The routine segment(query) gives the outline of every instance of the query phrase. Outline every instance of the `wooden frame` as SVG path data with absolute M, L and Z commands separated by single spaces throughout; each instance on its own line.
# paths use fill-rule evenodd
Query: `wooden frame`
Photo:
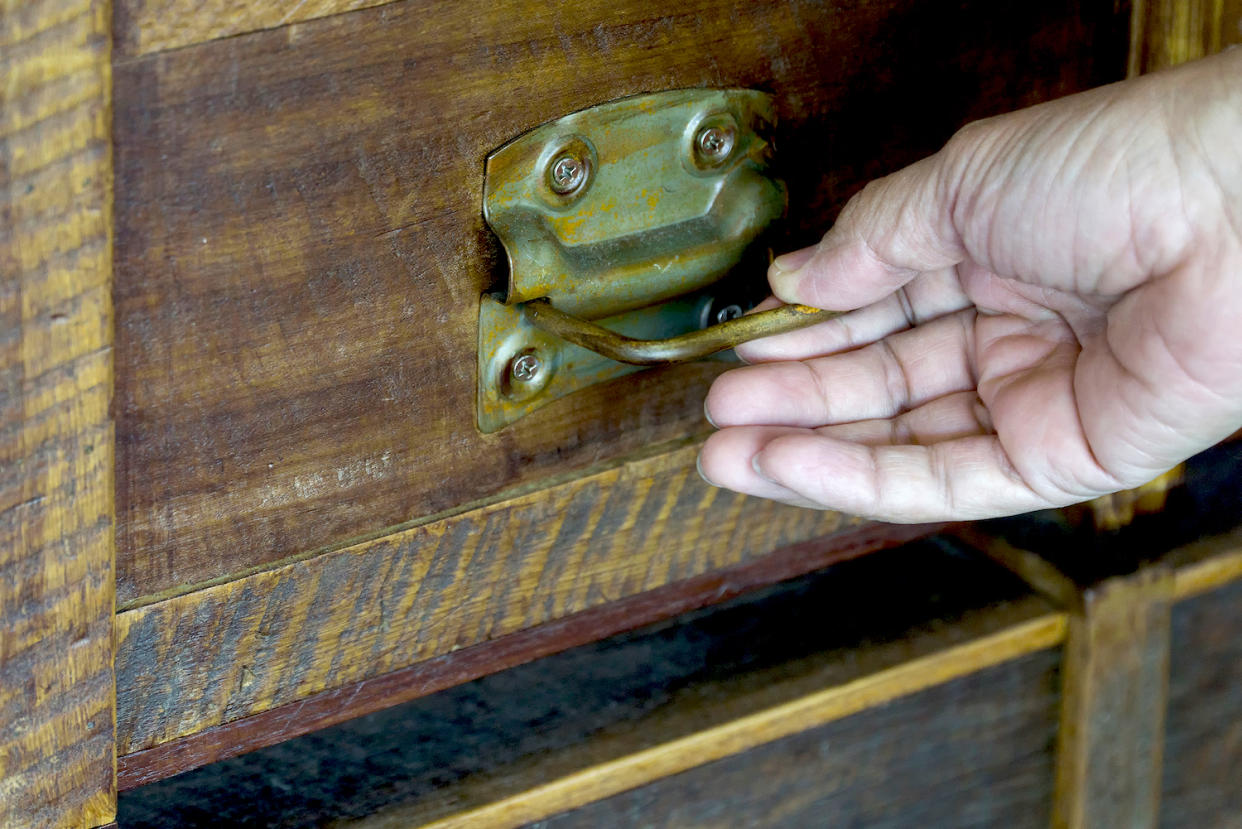
M 161 629 L 192 609 L 213 621 L 266 579 L 318 579 L 345 558 L 372 561 L 379 581 L 389 548 L 449 530 L 451 523 L 535 505 L 539 498 L 571 500 L 584 484 L 562 482 L 528 499 L 475 507 L 472 517 L 444 520 L 291 563 L 184 595 L 125 609 L 115 646 L 114 443 L 109 405 L 113 387 L 111 81 L 113 28 L 123 58 L 379 4 L 376 0 L 273 3 L 240 10 L 222 1 L 204 5 L 183 0 L 120 0 L 116 20 L 108 0 L 7 0 L 0 8 L 0 401 L 0 709 L 6 742 L 0 757 L 0 824 L 97 827 L 115 818 L 116 693 L 112 662 L 119 646 L 129 694 L 135 674 L 161 668 L 142 649 L 160 654 Z M 837 518 L 793 518 L 778 518 L 777 529 L 750 537 L 737 557 L 685 566 L 686 592 L 629 617 L 607 616 L 607 604 L 530 591 L 528 612 L 543 600 L 568 608 L 556 623 L 568 628 L 589 612 L 609 621 L 581 628 L 594 637 L 828 562 L 834 557 L 903 540 L 911 533 L 865 530 L 833 551 L 795 546 L 839 527 Z M 540 637 L 550 628 L 512 626 L 503 613 L 487 628 L 482 606 L 477 620 L 487 631 L 425 676 L 386 674 L 382 662 L 357 662 L 353 673 L 326 675 L 283 694 L 265 692 L 255 664 L 236 662 L 225 673 L 239 695 L 239 723 L 245 715 L 273 717 L 285 705 L 319 693 L 325 711 L 340 702 L 341 685 L 352 693 L 368 681 L 388 690 L 362 698 L 379 707 L 501 665 L 477 651 L 495 633 L 526 637 L 507 659 L 528 659 L 581 639 Z M 1131 72 L 1148 71 L 1209 53 L 1234 40 L 1242 6 L 1234 0 L 1138 0 L 1134 5 Z M 178 723 L 155 723 L 155 737 L 124 742 L 133 772 L 136 783 L 253 745 L 209 730 L 229 723 L 182 714 Z M 1180 597 L 1242 575 L 1242 557 L 1231 551 L 1179 572 L 1170 589 Z M 1092 677 L 1091 646 L 1110 612 L 1069 624 L 1070 640 L 1083 642 L 1082 675 Z M 652 479 L 685 471 L 692 447 L 627 467 Z M 262 658 L 266 604 L 229 617 L 241 621 L 252 656 Z M 377 589 L 359 617 L 375 622 L 367 640 L 377 652 L 385 648 L 384 603 Z M 736 507 L 721 499 L 727 536 L 749 520 L 772 519 L 764 507 Z M 326 646 L 307 655 L 307 666 L 335 669 L 348 650 Z M 179 740 L 207 734 L 199 744 L 216 746 L 188 761 Z M 805 704 L 820 712 L 844 710 L 831 694 Z M 287 604 L 311 611 L 316 587 L 307 587 Z M 206 688 L 205 665 L 185 664 L 187 675 Z M 622 593 L 642 597 L 647 584 L 638 578 Z M 1162 617 L 1163 587 L 1147 609 Z M 160 757 L 132 753 L 170 745 Z M 307 721 L 322 726 L 344 712 Z M 349 634 L 336 619 L 334 636 Z M 673 490 L 698 485 L 684 478 Z
M 6 746 L 0 754 L 0 824 L 7 826 L 97 826 L 115 816 L 113 643 L 114 593 L 113 435 L 109 407 L 112 386 L 110 66 L 110 5 L 96 0 L 40 0 L 6 3 L 0 10 L 0 363 L 0 614 L 0 709 Z

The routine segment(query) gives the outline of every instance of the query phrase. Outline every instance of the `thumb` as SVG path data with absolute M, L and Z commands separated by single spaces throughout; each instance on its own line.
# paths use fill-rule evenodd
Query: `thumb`
M 953 195 L 957 189 L 944 151 L 869 184 L 849 201 L 835 224 L 818 245 L 778 257 L 769 268 L 769 279 L 774 295 L 788 303 L 799 303 L 830 310 L 853 310 L 881 300 L 923 272 L 956 265 L 965 258 L 964 247 L 952 221 Z

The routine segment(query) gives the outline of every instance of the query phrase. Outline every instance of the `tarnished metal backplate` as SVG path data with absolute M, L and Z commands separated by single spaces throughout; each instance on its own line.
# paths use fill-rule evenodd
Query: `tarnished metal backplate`
M 687 89 L 633 97 L 582 110 L 531 131 L 499 149 L 487 159 L 483 214 L 505 247 L 511 272 L 504 294 L 482 297 L 480 309 L 478 423 L 483 432 L 495 431 L 545 403 L 576 390 L 635 370 L 544 334 L 525 322 L 520 303 L 547 298 L 556 309 L 611 325 L 623 320 L 633 336 L 666 337 L 697 327 L 703 299 L 681 304 L 667 302 L 711 286 L 736 265 L 749 245 L 785 210 L 784 185 L 767 174 L 775 116 L 770 95 L 750 90 Z M 510 383 L 506 371 L 515 354 L 537 353 L 540 376 L 529 382 Z

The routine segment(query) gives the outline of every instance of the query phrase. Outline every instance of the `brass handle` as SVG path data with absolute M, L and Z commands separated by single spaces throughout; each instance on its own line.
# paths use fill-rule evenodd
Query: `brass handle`
M 828 311 L 801 305 L 788 305 L 727 321 L 667 339 L 644 340 L 628 337 L 557 309 L 544 299 L 527 302 L 522 306 L 528 320 L 540 329 L 613 360 L 633 365 L 649 366 L 692 361 L 755 339 L 793 331 L 839 316 L 842 312 Z

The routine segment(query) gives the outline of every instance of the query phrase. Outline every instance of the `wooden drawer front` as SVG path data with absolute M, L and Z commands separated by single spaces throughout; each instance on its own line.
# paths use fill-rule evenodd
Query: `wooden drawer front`
M 503 260 L 480 215 L 481 174 L 486 153 L 529 128 L 591 104 L 644 91 L 704 85 L 762 88 L 774 92 L 782 121 L 781 160 L 792 188 L 787 245 L 814 238 L 846 198 L 867 180 L 930 152 L 963 122 L 1115 79 L 1124 71 L 1128 17 L 1113 0 L 1054 0 L 1026 3 L 890 0 L 827 4 L 772 0 L 726 4 L 695 0 L 671 10 L 647 0 L 589 0 L 559 7 L 507 0 L 488 4 L 406 1 L 152 54 L 120 55 L 115 66 L 116 268 L 117 592 L 122 609 L 357 538 L 702 432 L 701 400 L 719 366 L 697 365 L 647 372 L 559 401 L 498 434 L 480 435 L 473 424 L 477 297 L 505 275 Z M 121 44 L 133 44 L 126 30 L 146 12 L 127 2 Z
M 1058 651 L 1041 651 L 816 728 L 529 825 L 553 829 L 593 829 L 597 827 L 800 827 L 823 826 L 906 827 L 1047 827 L 1050 817 L 1058 707 Z

